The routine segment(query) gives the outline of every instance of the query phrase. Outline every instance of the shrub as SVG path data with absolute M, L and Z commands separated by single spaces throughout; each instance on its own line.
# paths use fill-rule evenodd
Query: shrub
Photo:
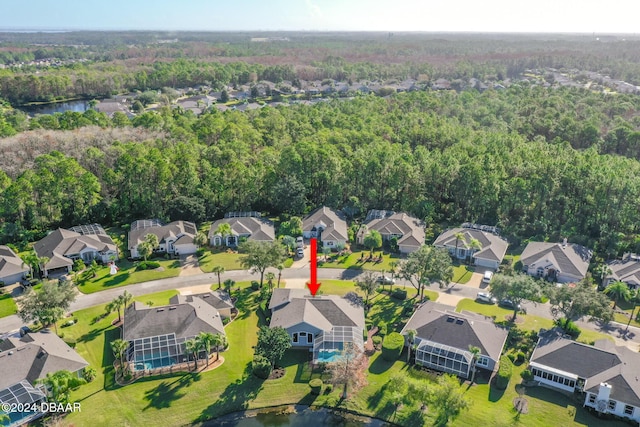
M 385 360 L 392 361 L 399 359 L 405 342 L 404 338 L 401 334 L 396 332 L 392 332 L 384 338 L 382 346 L 382 356 Z
M 311 393 L 315 395 L 319 395 L 321 392 L 323 384 L 322 380 L 318 378 L 309 381 L 309 385 L 311 389 Z
M 136 268 L 138 271 L 155 269 L 160 267 L 160 263 L 156 261 L 141 261 L 140 263 L 139 261 L 137 268 Z
M 510 352 L 507 356 L 509 360 L 513 363 L 515 362 L 516 358 L 515 354 L 511 353 Z
M 325 394 L 330 394 L 332 392 L 333 388 L 332 384 L 327 384 L 325 388 Z
M 252 370 L 253 374 L 259 378 L 264 379 L 268 378 L 272 370 L 272 366 L 268 359 L 263 356 L 259 355 L 255 355 L 252 364 Z
M 83 378 L 87 383 L 91 382 L 96 378 L 97 372 L 95 368 L 91 367 L 86 367 L 83 372 Z
M 520 373 L 521 378 L 525 381 L 527 382 L 533 380 L 533 376 L 534 377 L 532 373 L 528 368 Z
M 574 339 L 578 339 L 576 338 L 580 335 L 581 331 L 578 327 L 574 322 L 570 321 L 568 323 L 565 328 L 565 320 L 563 319 L 558 319 L 554 321 L 554 324 L 559 327 L 563 330 L 565 334 L 569 335 Z
M 388 329 L 387 324 L 384 322 L 380 322 L 378 325 L 378 334 L 383 337 L 387 335 Z
M 196 253 L 197 257 L 201 257 L 205 254 L 205 250 L 204 248 L 200 248 L 196 250 Z
M 500 364 L 498 372 L 496 376 L 496 382 L 495 384 L 497 388 L 502 390 L 506 389 L 510 380 L 512 374 L 513 366 L 510 359 L 503 356 L 500 359 Z
M 398 300 L 405 300 L 407 297 L 407 293 L 406 289 L 399 288 L 395 288 L 392 293 L 391 297 Z
M 516 362 L 520 364 L 523 363 L 526 357 L 524 352 L 520 351 L 519 351 L 516 356 Z
M 381 345 L 383 340 L 381 336 L 376 335 L 372 337 L 372 341 L 375 346 L 379 346 Z
M 258 291 L 256 290 L 260 289 L 260 285 L 259 282 L 255 281 L 251 281 L 251 289 L 254 291 Z

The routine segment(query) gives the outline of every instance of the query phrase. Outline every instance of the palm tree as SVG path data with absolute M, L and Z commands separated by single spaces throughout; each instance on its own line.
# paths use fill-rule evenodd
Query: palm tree
M 125 368 L 124 357 L 129 346 L 129 343 L 126 341 L 121 339 L 117 339 L 112 341 L 110 345 L 114 355 L 120 362 L 120 369 L 124 372 Z
M 228 279 L 224 281 L 224 287 L 226 292 L 230 295 L 231 295 L 231 290 L 234 285 L 235 285 L 235 281 L 232 280 L 232 279 Z
M 132 300 L 132 296 L 129 292 L 125 290 L 123 294 L 116 297 L 107 307 L 107 311 L 109 312 L 117 310 L 118 314 L 118 322 L 122 322 L 121 309 L 126 307 Z
M 65 311 L 62 307 L 54 307 L 45 309 L 40 313 L 39 318 L 41 322 L 44 327 L 49 326 L 53 324 L 56 335 L 58 335 L 57 326 L 57 322 L 64 317 Z
M 206 363 L 209 367 L 209 356 L 211 351 L 211 347 L 214 340 L 214 334 L 207 332 L 200 332 L 196 338 L 199 342 L 201 348 L 205 349 L 206 353 Z
M 471 249 L 471 253 L 469 259 L 469 263 L 471 263 L 474 253 L 482 249 L 482 245 L 480 241 L 478 239 L 472 238 L 471 238 L 469 242 L 469 248 Z
M 277 268 L 279 273 L 278 274 L 278 278 L 277 285 L 278 289 L 280 287 L 280 283 L 282 274 L 282 270 L 284 269 L 284 265 L 282 264 L 278 264 L 276 268 Z
M 194 242 L 198 247 L 202 247 L 206 245 L 208 240 L 206 235 L 202 232 L 198 232 L 194 238 Z
M 408 347 L 407 345 L 408 350 L 407 363 L 411 362 L 410 361 L 412 347 L 414 344 L 415 339 L 417 335 L 417 331 L 412 329 L 407 331 L 407 335 Z
M 200 344 L 197 339 L 192 338 L 184 342 L 185 348 L 186 353 L 189 354 L 193 355 L 194 359 L 194 365 L 196 371 L 198 367 L 197 361 L 198 357 L 198 353 L 200 349 Z
M 226 240 L 228 236 L 232 235 L 232 230 L 231 225 L 225 222 L 223 222 L 219 224 L 214 233 L 214 235 L 220 235 L 221 237 L 221 241 L 223 245 L 226 245 L 227 241 Z
M 211 343 L 212 347 L 216 349 L 216 361 L 219 360 L 219 353 L 220 347 L 224 347 L 226 343 L 226 338 L 224 335 L 220 334 L 214 334 Z
M 265 276 L 270 291 L 271 291 L 273 286 L 273 282 L 275 279 L 275 274 L 271 272 L 267 272 Z
M 222 288 L 221 287 L 221 273 L 222 275 L 225 271 L 225 269 L 223 266 L 217 265 L 213 267 L 212 272 L 216 274 L 217 274 L 218 280 L 218 289 Z
M 629 301 L 631 297 L 631 292 L 627 284 L 621 281 L 617 281 L 612 283 L 605 288 L 603 292 L 614 300 L 613 309 L 615 310 L 617 304 L 620 300 Z
M 473 384 L 475 379 L 476 369 L 476 365 L 479 355 L 481 351 L 480 348 L 479 348 L 475 346 L 469 345 L 469 351 L 472 355 L 472 373 L 471 384 Z
M 456 234 L 455 232 L 456 244 L 455 253 L 455 257 L 458 258 L 458 249 L 459 241 L 465 241 L 464 233 L 462 232 L 457 232 Z

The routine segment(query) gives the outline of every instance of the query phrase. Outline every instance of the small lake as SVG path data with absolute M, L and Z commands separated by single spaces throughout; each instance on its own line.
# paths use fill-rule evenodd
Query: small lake
M 70 111 L 84 113 L 89 107 L 89 101 L 77 100 L 75 101 L 68 101 L 26 106 L 19 107 L 18 108 L 32 116 L 38 114 L 47 114 L 62 113 L 66 111 Z
M 271 412 L 258 412 L 250 415 L 242 414 L 232 414 L 213 420 L 204 423 L 204 426 L 211 427 L 215 426 L 222 427 L 304 427 L 318 426 L 363 427 L 367 426 L 374 427 L 390 426 L 383 421 L 374 419 L 335 412 L 325 408 L 319 409 L 312 409 L 302 406 L 296 406 L 294 413 L 281 413 L 281 411 Z

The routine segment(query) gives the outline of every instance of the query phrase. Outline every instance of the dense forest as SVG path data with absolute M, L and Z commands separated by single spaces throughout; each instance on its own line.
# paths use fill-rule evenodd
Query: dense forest
M 302 214 L 323 204 L 361 214 L 372 208 L 408 211 L 425 220 L 433 233 L 445 226 L 467 221 L 499 225 L 516 245 L 526 239 L 559 239 L 566 235 L 571 241 L 592 245 L 602 257 L 612 257 L 624 250 L 639 250 L 638 217 L 640 206 L 640 134 L 637 130 L 639 99 L 636 95 L 604 95 L 580 89 L 532 87 L 524 83 L 502 91 L 428 91 L 400 94 L 385 98 L 372 95 L 308 105 L 269 107 L 253 111 L 208 112 L 198 117 L 189 112 L 166 108 L 138 115 L 131 120 L 124 117 L 109 118 L 94 111 L 40 116 L 24 123 L 18 134 L 1 140 L 0 207 L 3 241 L 27 240 L 53 227 L 95 221 L 108 225 L 121 224 L 144 217 L 172 219 L 210 220 L 230 210 L 257 210 L 276 215 Z M 10 127 L 15 111 L 5 106 L 5 125 Z

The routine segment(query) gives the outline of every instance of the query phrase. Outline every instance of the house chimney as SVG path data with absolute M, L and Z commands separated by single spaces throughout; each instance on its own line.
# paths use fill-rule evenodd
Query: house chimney
M 567 244 L 567 239 L 566 237 L 564 238 L 563 239 L 562 245 L 563 249 L 566 248 Z
M 612 386 L 607 383 L 600 383 L 599 389 L 598 392 L 597 400 L 603 400 L 608 402 L 610 397 Z

